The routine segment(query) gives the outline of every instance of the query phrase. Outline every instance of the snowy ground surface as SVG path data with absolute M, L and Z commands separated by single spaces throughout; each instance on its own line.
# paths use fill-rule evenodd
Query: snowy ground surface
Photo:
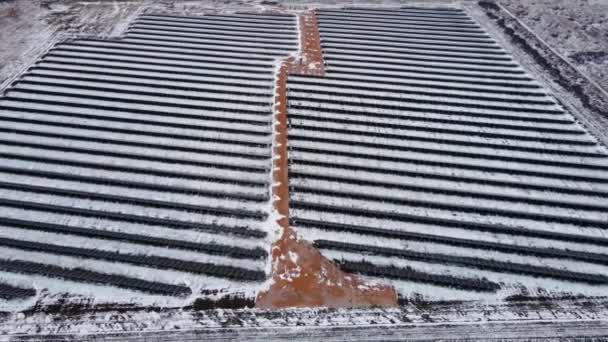
M 497 1 L 505 6 L 514 14 L 521 19 L 546 42 L 578 67 L 578 69 L 599 83 L 604 89 L 608 91 L 608 1 L 600 0 L 501 0 Z

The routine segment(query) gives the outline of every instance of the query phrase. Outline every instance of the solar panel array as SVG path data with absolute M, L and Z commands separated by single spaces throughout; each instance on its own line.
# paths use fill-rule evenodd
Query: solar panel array
M 522 287 L 597 294 L 605 291 L 608 280 L 608 155 L 605 149 L 462 10 L 454 9 L 403 8 L 398 10 L 350 8 L 317 10 L 326 68 L 325 78 L 289 75 L 288 101 L 292 225 L 345 270 L 390 280 L 405 294 L 413 291 L 432 296 L 438 288 L 490 293 Z M 43 286 L 54 291 L 94 293 L 104 287 L 157 295 L 186 296 L 206 289 L 237 288 L 255 290 L 264 280 L 267 255 L 274 77 L 277 62 L 298 48 L 295 16 L 239 14 L 192 17 L 148 13 L 137 18 L 123 37 L 115 39 L 74 39 L 57 44 L 0 96 L 0 299 L 31 298 Z
M 234 14 L 193 17 L 147 14 L 136 19 L 123 37 L 115 39 L 74 39 L 57 44 L 11 86 L 0 100 L 0 279 L 10 283 L 0 286 L 0 298 L 19 298 L 33 295 L 32 289 L 17 289 L 11 283 L 79 292 L 85 287 L 70 285 L 74 282 L 113 286 L 158 295 L 187 295 L 202 288 L 251 287 L 267 279 L 264 271 L 267 249 L 265 221 L 268 213 L 272 133 L 272 118 L 275 60 L 298 48 L 295 16 Z
M 578 291 L 596 293 L 608 283 L 608 234 L 608 160 L 606 150 L 590 135 L 478 25 L 461 10 L 410 8 L 391 10 L 355 9 L 317 11 L 326 68 L 325 78 L 289 77 L 288 85 L 291 161 L 291 203 L 293 224 L 326 255 L 339 261 L 345 270 L 396 280 L 399 286 L 433 296 L 434 287 L 423 288 L 420 284 L 492 293 L 502 288 L 535 287 L 550 284 L 553 291 Z

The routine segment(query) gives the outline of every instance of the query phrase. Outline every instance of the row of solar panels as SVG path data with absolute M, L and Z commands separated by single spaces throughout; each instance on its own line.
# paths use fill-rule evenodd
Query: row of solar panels
M 533 79 L 464 12 L 455 10 L 404 9 L 396 10 L 345 9 L 317 11 L 326 68 L 326 78 L 289 77 L 288 85 L 293 223 L 328 256 L 340 262 L 345 270 L 402 281 L 402 287 L 433 297 L 433 287 L 408 286 L 412 283 L 487 292 L 520 287 L 537 288 L 552 284 L 550 290 L 598 294 L 608 283 L 606 230 L 608 226 L 608 154 Z
M 1 298 L 18 298 L 35 294 L 31 287 L 78 293 L 89 290 L 69 283 L 83 282 L 162 295 L 187 295 L 202 288 L 243 287 L 265 281 L 266 227 L 271 159 L 273 93 L 275 60 L 298 47 L 294 16 L 241 15 L 186 17 L 163 15 L 141 15 L 132 24 L 120 39 L 75 39 L 57 44 L 11 86 L 0 100 L 0 259 Z

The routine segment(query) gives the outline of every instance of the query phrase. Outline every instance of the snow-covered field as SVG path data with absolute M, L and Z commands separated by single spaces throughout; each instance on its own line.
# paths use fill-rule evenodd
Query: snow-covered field
M 608 1 L 599 0 L 499 0 L 497 1 L 507 7 L 510 11 L 525 22 L 529 27 L 552 47 L 574 64 L 580 70 L 600 84 L 604 89 L 608 91 Z

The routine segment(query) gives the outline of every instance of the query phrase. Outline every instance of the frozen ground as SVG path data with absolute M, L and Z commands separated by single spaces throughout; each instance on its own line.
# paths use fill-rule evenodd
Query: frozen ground
M 580 70 L 600 84 L 604 90 L 608 90 L 608 0 L 499 0 L 499 2 L 524 22 L 552 47 L 574 64 Z

